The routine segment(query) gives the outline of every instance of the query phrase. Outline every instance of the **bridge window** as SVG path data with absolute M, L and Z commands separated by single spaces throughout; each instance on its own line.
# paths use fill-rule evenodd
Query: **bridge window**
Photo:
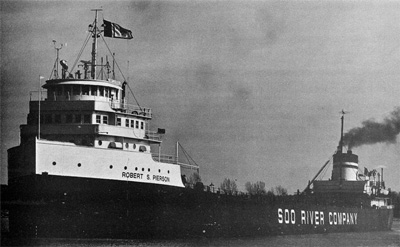
M 135 123 L 135 128 L 139 128 L 139 121 L 136 120 Z
M 99 94 L 100 96 L 104 96 L 104 87 L 100 86 L 99 89 Z
M 103 124 L 108 124 L 108 116 L 103 116 Z
M 101 116 L 100 115 L 96 115 L 96 123 L 100 123 L 99 124 L 101 123 Z
M 144 122 L 141 122 L 141 129 L 144 129 Z
M 95 86 L 91 86 L 91 95 L 96 96 L 97 96 L 97 87 Z
M 73 85 L 73 95 L 80 95 L 80 85 Z
M 66 85 L 64 89 L 66 95 L 69 96 L 71 95 L 72 89 L 72 85 Z
M 134 128 L 134 120 L 130 120 L 130 127 L 133 128 Z
M 111 89 L 110 94 L 110 98 L 113 99 L 117 99 L 115 91 L 115 89 Z
M 121 126 L 121 118 L 119 117 L 117 117 L 117 121 L 116 124 L 117 126 Z
M 89 95 L 89 86 L 87 85 L 83 85 L 82 88 L 82 95 Z
M 109 88 L 107 87 L 105 87 L 105 97 L 109 97 Z
M 60 96 L 62 95 L 62 90 L 63 92 L 62 88 L 63 90 L 62 86 L 58 86 L 56 89 L 57 95 Z

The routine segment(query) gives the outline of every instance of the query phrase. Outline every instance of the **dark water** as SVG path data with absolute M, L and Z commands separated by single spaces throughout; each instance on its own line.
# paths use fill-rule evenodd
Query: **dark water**
M 339 233 L 321 234 L 299 235 L 280 236 L 270 237 L 242 238 L 204 239 L 193 239 L 187 240 L 183 239 L 175 240 L 116 240 L 106 239 L 94 240 L 72 239 L 37 239 L 21 241 L 17 243 L 7 243 L 13 246 L 52 246 L 59 247 L 72 246 L 76 247 L 87 246 L 96 246 L 100 247 L 111 246 L 138 246 L 142 247 L 161 246 L 175 246 L 179 247 L 190 246 L 243 246 L 247 247 L 266 246 L 322 246 L 326 247 L 339 246 L 380 246 L 391 247 L 400 246 L 400 220 L 395 220 L 391 231 L 352 233 Z

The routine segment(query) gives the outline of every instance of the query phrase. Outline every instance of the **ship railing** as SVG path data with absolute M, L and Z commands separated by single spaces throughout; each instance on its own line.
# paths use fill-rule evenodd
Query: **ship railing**
M 148 129 L 145 133 L 146 138 L 152 140 L 161 141 L 162 134 L 159 133 L 155 131 L 148 131 Z
M 154 161 L 159 162 L 165 163 L 174 164 L 181 166 L 181 167 L 193 170 L 198 170 L 199 168 L 199 166 L 195 165 L 193 165 L 177 161 L 177 157 L 172 155 L 162 154 L 156 153 L 152 153 L 152 157 Z
M 41 91 L 30 91 L 30 101 L 38 101 L 39 99 L 39 94 L 41 97 L 40 96 L 41 100 L 42 101 L 47 99 L 47 90 L 42 90 L 44 91 L 39 92 Z
M 123 100 L 119 101 L 112 101 L 111 99 L 110 103 L 110 107 L 113 109 L 121 110 L 127 113 L 133 114 L 134 115 L 148 117 L 152 117 L 152 113 L 151 108 L 143 107 L 136 105 L 127 104 L 126 101 Z
M 173 164 L 177 164 L 176 156 L 164 154 L 154 153 L 152 153 L 152 157 L 154 161 L 159 162 Z

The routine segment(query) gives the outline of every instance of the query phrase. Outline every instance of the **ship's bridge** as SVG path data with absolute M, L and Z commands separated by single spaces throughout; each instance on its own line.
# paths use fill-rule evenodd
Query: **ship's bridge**
M 136 105 L 128 105 L 125 99 L 125 85 L 119 81 L 110 79 L 106 80 L 80 79 L 53 79 L 51 80 L 47 80 L 43 88 L 47 89 L 47 94 L 46 101 L 89 101 L 106 102 L 114 110 L 118 110 L 122 112 L 140 116 L 144 118 L 151 118 L 152 114 L 150 108 L 141 107 Z
M 161 143 L 161 135 L 158 133 L 149 129 L 149 121 L 152 117 L 151 109 L 135 105 L 130 105 L 126 103 L 125 96 L 125 83 L 110 79 L 106 80 L 78 79 L 68 78 L 70 79 L 57 79 L 47 80 L 43 88 L 48 89 L 41 92 L 31 92 L 30 99 L 30 109 L 27 121 L 27 125 L 21 125 L 21 141 L 29 140 L 40 133 L 40 137 L 45 139 L 66 142 L 72 142 L 79 145 L 84 145 L 95 146 L 101 148 L 115 145 L 119 147 L 126 144 L 139 146 L 144 144 L 157 143 Z
M 47 100 L 52 101 L 64 101 L 87 100 L 105 100 L 114 102 L 116 104 L 122 101 L 123 97 L 123 92 L 122 83 L 118 81 L 109 79 L 110 80 L 104 80 L 78 79 L 56 79 L 52 80 L 47 80 L 43 88 L 47 89 Z

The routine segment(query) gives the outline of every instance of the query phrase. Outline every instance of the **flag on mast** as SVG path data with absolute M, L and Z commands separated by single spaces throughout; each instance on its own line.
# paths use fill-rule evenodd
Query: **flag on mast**
M 133 37 L 132 33 L 130 30 L 126 29 L 115 23 L 105 20 L 103 20 L 104 26 L 104 36 L 107 37 L 125 39 L 132 39 Z

